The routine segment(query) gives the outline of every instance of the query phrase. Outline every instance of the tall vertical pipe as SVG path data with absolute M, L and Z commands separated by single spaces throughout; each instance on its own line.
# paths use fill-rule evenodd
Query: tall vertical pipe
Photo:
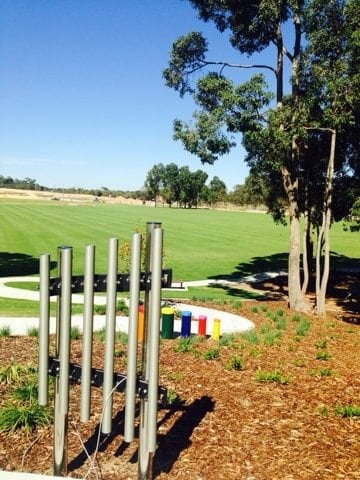
M 130 283 L 129 321 L 128 338 L 127 373 L 126 386 L 125 409 L 124 441 L 131 442 L 134 438 L 134 426 L 135 414 L 136 392 L 137 360 L 138 313 L 140 284 L 141 246 L 141 234 L 135 232 L 132 237 L 131 250 Z
M 92 358 L 92 343 L 93 323 L 94 301 L 94 276 L 95 254 L 95 245 L 87 245 L 85 249 L 84 288 L 84 309 L 82 359 L 81 380 L 81 394 L 80 417 L 80 422 L 87 422 L 90 417 L 91 376 Z
M 61 284 L 60 295 L 58 295 L 56 325 L 56 354 L 59 358 L 60 364 L 60 371 L 55 383 L 54 434 L 54 453 L 53 472 L 55 476 L 65 476 L 67 473 L 67 443 L 68 421 L 69 381 L 70 342 L 71 304 L 71 287 L 72 265 L 72 247 L 58 247 L 58 270 Z
M 50 269 L 50 254 L 42 254 L 40 257 L 40 300 L 39 323 L 39 376 L 38 399 L 39 405 L 45 406 L 48 402 L 48 368 L 49 346 L 49 313 L 50 297 L 49 293 Z
M 152 476 L 152 461 L 153 457 L 149 454 L 148 445 L 147 425 L 148 411 L 148 404 L 146 399 L 142 398 L 140 402 L 139 440 L 138 480 L 151 480 Z M 142 352 L 142 360 L 141 379 L 148 382 L 149 348 L 148 342 L 149 316 L 149 291 L 145 291 L 144 312 L 144 336 Z M 147 222 L 146 239 L 146 245 L 145 268 L 148 273 L 151 268 L 151 241 L 152 235 L 155 229 L 161 228 L 161 223 L 157 222 Z
M 148 451 L 151 455 L 155 452 L 156 446 L 157 422 L 158 387 L 159 365 L 159 350 L 160 328 L 161 304 L 161 287 L 162 265 L 162 253 L 163 229 L 155 229 L 152 235 L 151 244 L 151 276 L 152 280 L 151 285 L 150 308 L 148 340 L 149 344 L 148 386 L 148 401 L 147 424 L 147 441 Z
M 60 362 L 59 381 L 60 405 L 60 409 L 61 413 L 66 414 L 68 411 L 69 397 L 69 373 L 70 351 L 70 339 L 71 317 L 71 312 L 72 260 L 72 247 L 64 247 L 61 251 L 61 307 L 60 330 L 60 343 L 59 358 Z
M 107 295 L 105 337 L 104 368 L 103 391 L 103 412 L 102 433 L 107 434 L 111 433 L 112 423 L 112 398 L 111 396 L 113 388 L 114 370 L 115 327 L 116 309 L 116 288 L 117 276 L 118 254 L 118 238 L 110 238 L 108 246 L 108 258 L 107 281 Z

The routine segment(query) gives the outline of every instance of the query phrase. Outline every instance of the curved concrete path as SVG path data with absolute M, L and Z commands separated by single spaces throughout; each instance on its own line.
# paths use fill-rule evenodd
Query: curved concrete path
M 197 333 L 198 328 L 196 320 L 199 315 L 207 315 L 207 326 L 206 331 L 207 335 L 211 335 L 213 327 L 213 323 L 214 319 L 220 319 L 221 323 L 220 330 L 221 334 L 245 331 L 254 328 L 254 323 L 245 318 L 238 315 L 214 309 L 178 303 L 174 303 L 174 309 L 182 311 L 191 311 L 193 320 L 191 323 L 191 333 Z M 2 277 L 0 280 L 0 297 L 12 298 L 39 301 L 39 292 L 21 289 L 9 286 L 8 284 L 14 282 L 39 282 L 39 277 Z M 39 318 L 19 317 L 0 317 L 0 328 L 7 326 L 10 327 L 11 334 L 17 335 L 26 334 L 32 328 L 38 328 L 39 324 Z M 128 332 L 128 317 L 116 317 L 116 330 Z M 105 326 L 105 315 L 94 315 L 94 330 L 99 330 Z M 77 326 L 81 331 L 83 322 L 83 315 L 74 315 L 72 318 L 72 326 Z M 205 280 L 201 282 L 184 282 L 182 286 L 205 285 L 215 283 L 220 283 L 220 281 Z M 72 299 L 73 303 L 83 304 L 83 294 L 73 294 Z M 97 305 L 104 305 L 106 302 L 106 296 L 95 296 L 94 301 Z M 181 321 L 175 319 L 174 324 L 174 333 L 180 332 L 181 326 Z M 55 317 L 50 318 L 50 333 L 55 333 Z M 56 302 L 56 297 L 52 297 L 51 300 Z

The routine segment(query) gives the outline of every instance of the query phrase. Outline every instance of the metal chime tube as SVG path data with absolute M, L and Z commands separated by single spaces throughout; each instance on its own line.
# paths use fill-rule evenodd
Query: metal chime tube
M 60 364 L 59 375 L 56 379 L 55 405 L 54 448 L 54 475 L 61 476 L 66 475 L 67 471 L 67 441 L 68 419 L 69 391 L 69 377 L 70 343 L 71 313 L 72 263 L 72 247 L 59 247 L 58 252 L 61 287 L 60 299 L 58 312 L 60 317 L 57 320 L 57 345 L 59 345 L 59 360 Z
M 86 422 L 90 419 L 91 378 L 92 356 L 92 337 L 93 329 L 94 295 L 94 276 L 95 254 L 95 245 L 87 245 L 85 249 L 84 289 L 84 309 L 83 332 L 82 358 L 81 381 L 81 393 L 80 416 L 80 422 Z
M 103 386 L 103 410 L 102 433 L 109 434 L 112 428 L 112 397 L 114 370 L 115 327 L 116 311 L 116 289 L 117 275 L 118 253 L 118 238 L 112 238 L 109 240 L 108 255 L 107 286 L 106 324 L 105 331 L 104 375 Z
M 127 366 L 126 394 L 125 401 L 125 414 L 124 439 L 127 443 L 133 441 L 134 437 L 135 406 L 136 402 L 137 357 L 138 315 L 139 302 L 140 282 L 141 250 L 141 234 L 135 232 L 132 237 L 131 250 L 130 282 L 129 313 L 128 345 Z
M 152 455 L 150 455 L 148 445 L 148 436 L 147 432 L 148 428 L 148 424 L 147 420 L 148 416 L 148 402 L 146 398 L 142 398 L 140 402 L 139 442 L 138 478 L 140 480 L 151 480 L 152 476 Z M 149 331 L 150 327 L 149 322 L 149 298 L 150 300 L 149 291 L 145 291 L 144 312 L 144 335 L 142 357 L 142 369 L 141 376 L 142 380 L 147 381 L 149 376 Z M 147 222 L 146 243 L 146 247 L 145 268 L 148 273 L 151 268 L 151 253 L 152 235 L 155 229 L 161 229 L 161 223 L 155 222 Z
M 42 254 L 40 257 L 40 301 L 39 324 L 39 376 L 38 399 L 39 405 L 44 406 L 48 404 L 48 368 L 49 346 L 49 313 L 50 297 L 49 292 L 50 270 L 50 254 Z
M 154 453 L 156 448 L 157 428 L 158 379 L 159 375 L 159 352 L 160 330 L 161 302 L 161 287 L 162 265 L 162 253 L 163 229 L 155 229 L 152 235 L 151 244 L 151 266 L 152 278 L 150 299 L 149 332 L 149 354 L 148 377 L 148 401 L 147 424 L 147 447 L 150 454 Z

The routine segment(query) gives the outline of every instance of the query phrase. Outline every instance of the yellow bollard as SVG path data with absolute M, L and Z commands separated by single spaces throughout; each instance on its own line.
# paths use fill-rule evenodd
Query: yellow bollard
M 221 320 L 219 319 L 214 319 L 213 322 L 212 339 L 218 341 L 220 338 L 220 330 Z

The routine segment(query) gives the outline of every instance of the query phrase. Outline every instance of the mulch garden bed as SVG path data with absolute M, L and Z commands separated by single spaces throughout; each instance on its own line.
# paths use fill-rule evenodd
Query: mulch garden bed
M 242 336 L 225 336 L 220 343 L 209 339 L 182 346 L 178 339 L 160 341 L 160 384 L 168 388 L 175 402 L 159 410 L 158 443 L 153 462 L 153 478 L 184 480 L 270 480 L 333 479 L 360 480 L 360 370 L 360 328 L 357 290 L 360 282 L 350 278 L 333 283 L 328 313 L 322 317 L 300 315 L 288 309 L 285 300 L 243 301 L 237 305 L 206 305 L 235 312 L 252 320 L 256 326 L 256 335 Z M 79 385 L 71 388 L 68 445 L 69 476 L 76 478 L 123 480 L 137 478 L 137 439 L 130 445 L 123 442 L 123 394 L 114 395 L 114 429 L 111 435 L 98 437 L 98 427 L 102 406 L 101 390 L 93 389 L 91 421 L 83 425 L 79 420 Z M 0 469 L 45 473 L 52 473 L 53 443 L 52 425 L 27 432 L 0 433 Z M 29 337 L 0 338 L 0 368 L 12 361 L 34 366 L 37 364 L 37 339 Z M 124 373 L 126 358 L 122 353 L 127 347 L 119 343 L 115 360 L 116 370 Z M 94 341 L 94 367 L 103 365 L 103 343 Z M 0 407 L 9 401 L 10 386 L 0 383 Z M 74 340 L 72 348 L 72 360 L 79 363 L 81 358 L 81 340 Z M 283 287 L 274 281 L 255 288 L 274 292 Z M 84 446 L 96 466 L 91 470 Z

